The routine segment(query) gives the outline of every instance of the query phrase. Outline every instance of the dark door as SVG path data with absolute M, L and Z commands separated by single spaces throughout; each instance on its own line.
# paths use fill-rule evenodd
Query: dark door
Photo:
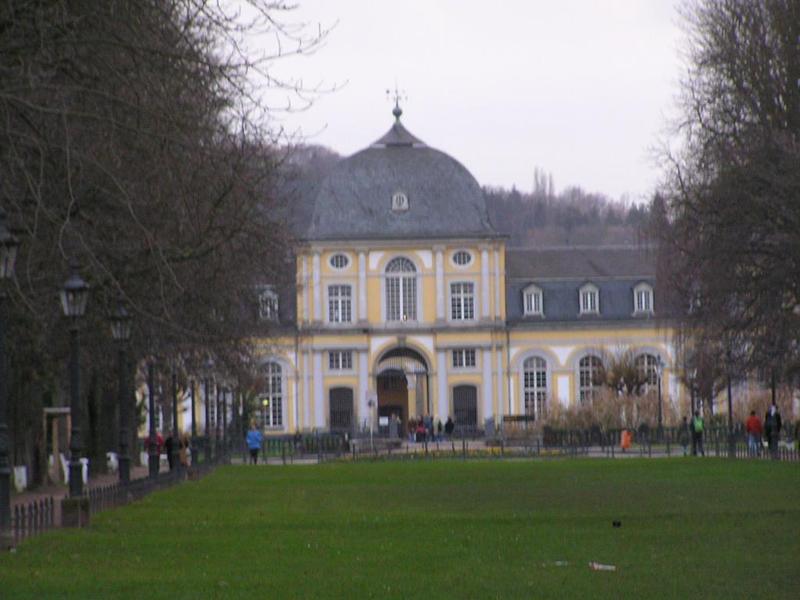
M 405 430 L 406 407 L 408 402 L 407 380 L 403 372 L 398 370 L 390 370 L 379 375 L 377 379 L 378 386 L 378 432 L 382 435 L 388 435 L 391 429 L 389 425 L 381 425 L 381 417 L 384 417 L 383 422 L 389 424 L 394 416 L 397 420 L 397 435 L 402 435 Z
M 462 429 L 468 433 L 477 429 L 477 390 L 475 386 L 467 385 L 460 385 L 453 388 L 453 401 L 454 419 L 456 430 Z
M 329 402 L 330 414 L 330 430 L 336 432 L 351 432 L 353 427 L 353 415 L 354 411 L 353 392 L 352 388 L 334 388 L 330 390 Z

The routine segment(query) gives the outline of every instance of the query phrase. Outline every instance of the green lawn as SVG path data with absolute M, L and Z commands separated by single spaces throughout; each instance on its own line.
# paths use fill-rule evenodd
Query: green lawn
M 485 598 L 796 598 L 800 584 L 800 464 L 680 459 L 604 460 L 388 462 L 310 466 L 223 468 L 200 482 L 190 482 L 126 507 L 96 515 L 90 528 L 80 531 L 58 531 L 27 541 L 13 554 L 0 555 L 0 598 L 206 598 L 210 597 Z M 589 561 L 616 565 L 616 572 L 590 571 Z M 612 520 L 621 520 L 622 528 L 612 528 Z

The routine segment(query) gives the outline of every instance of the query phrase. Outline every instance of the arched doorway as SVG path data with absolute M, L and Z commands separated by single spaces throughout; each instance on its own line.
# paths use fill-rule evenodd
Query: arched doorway
M 409 419 L 431 415 L 430 405 L 428 368 L 426 360 L 419 352 L 407 347 L 400 347 L 388 351 L 379 359 L 376 370 L 377 409 L 379 432 L 389 434 L 389 424 L 395 415 L 399 420 L 398 434 L 407 431 L 406 427 Z

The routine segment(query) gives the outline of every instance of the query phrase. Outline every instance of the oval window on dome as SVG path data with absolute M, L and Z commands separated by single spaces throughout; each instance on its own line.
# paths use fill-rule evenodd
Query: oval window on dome
M 472 260 L 472 254 L 465 250 L 461 250 L 454 253 L 453 257 L 453 261 L 456 265 L 463 266 L 470 264 Z
M 334 255 L 330 259 L 330 263 L 333 268 L 338 269 L 343 269 L 349 265 L 349 258 L 344 254 L 339 253 Z

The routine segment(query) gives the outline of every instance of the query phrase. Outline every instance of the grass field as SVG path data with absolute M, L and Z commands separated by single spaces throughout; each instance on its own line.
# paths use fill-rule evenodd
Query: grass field
M 393 462 L 284 467 L 232 467 L 221 469 L 201 482 L 189 482 L 130 506 L 97 514 L 90 528 L 80 531 L 58 531 L 24 542 L 14 554 L 0 554 L 0 598 L 200 598 L 223 597 L 266 598 L 314 597 L 351 598 L 797 598 L 800 581 L 800 464 L 682 459 L 662 460 L 630 459 L 624 460 L 480 461 Z M 617 566 L 614 572 L 589 570 L 590 560 Z

